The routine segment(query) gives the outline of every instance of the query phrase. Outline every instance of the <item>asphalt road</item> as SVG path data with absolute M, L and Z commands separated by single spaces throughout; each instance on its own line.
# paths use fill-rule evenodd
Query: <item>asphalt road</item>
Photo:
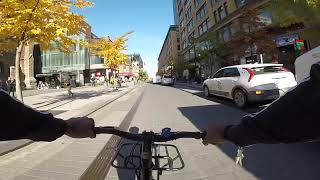
M 227 144 L 217 147 L 203 147 L 200 141 L 192 140 L 178 140 L 173 142 L 182 152 L 186 165 L 185 169 L 180 172 L 170 173 L 165 173 L 161 179 L 262 179 L 319 179 L 320 175 L 320 143 L 312 143 L 285 145 L 257 145 L 246 148 L 245 152 L 244 167 L 242 168 L 235 166 L 233 161 L 236 151 L 236 147 L 231 144 Z M 246 114 L 262 109 L 264 105 L 253 105 L 244 111 L 237 108 L 230 101 L 215 97 L 207 99 L 203 98 L 196 89 L 192 89 L 182 86 L 170 87 L 148 84 L 144 91 L 143 97 L 136 112 L 132 117 L 131 127 L 136 127 L 135 132 L 146 130 L 160 131 L 163 127 L 170 127 L 176 131 L 189 131 L 200 130 L 212 123 L 230 124 L 239 122 L 241 117 Z M 120 170 L 111 169 L 107 179 L 130 179 L 133 175 Z
M 124 126 L 124 130 L 135 132 L 141 132 L 145 130 L 151 130 L 158 133 L 162 128 L 169 127 L 174 131 L 198 131 L 214 123 L 227 124 L 239 122 L 242 116 L 250 112 L 254 112 L 263 108 L 253 106 L 244 111 L 237 108 L 230 101 L 215 97 L 206 99 L 202 97 L 199 90 L 181 86 L 171 87 L 148 84 L 144 87 L 137 89 L 91 115 L 95 120 L 98 126 L 118 126 L 125 122 L 131 123 Z M 320 179 L 320 143 L 313 143 L 286 145 L 257 145 L 246 148 L 245 152 L 244 167 L 237 166 L 234 162 L 237 147 L 230 143 L 220 146 L 203 146 L 200 140 L 183 139 L 170 142 L 178 147 L 186 166 L 182 171 L 164 172 L 161 178 L 165 180 L 176 179 L 216 179 L 221 180 L 232 179 L 272 179 L 281 180 L 286 179 L 295 180 L 306 179 L 304 180 Z M 35 143 L 1 157 L 0 158 L 0 178 L 11 179 L 69 179 L 77 179 L 84 174 L 88 167 L 92 167 L 92 162 L 102 150 L 111 135 L 100 135 L 95 139 L 88 139 L 80 140 L 63 137 L 52 143 Z M 111 167 L 106 177 L 109 180 L 113 179 L 128 180 L 134 179 L 134 171 L 120 170 Z M 114 147 L 109 147 L 108 153 L 114 152 Z M 124 139 L 122 143 L 129 142 Z

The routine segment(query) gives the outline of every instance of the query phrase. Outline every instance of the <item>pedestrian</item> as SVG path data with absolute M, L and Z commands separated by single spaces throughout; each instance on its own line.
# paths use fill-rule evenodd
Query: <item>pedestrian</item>
M 95 87 L 96 79 L 94 72 L 91 76 L 90 82 L 91 80 L 91 86 L 94 87 Z
M 119 76 L 117 80 L 118 88 L 121 88 L 122 84 L 122 78 L 120 77 Z
M 11 91 L 13 96 L 16 96 L 14 95 L 16 88 L 16 83 L 15 78 L 11 83 Z
M 10 96 L 11 88 L 11 81 L 10 77 L 9 77 L 6 82 L 7 91 Z
M 69 79 L 67 82 L 67 88 L 69 97 L 73 97 L 74 93 L 70 90 L 72 90 L 73 81 L 71 75 Z

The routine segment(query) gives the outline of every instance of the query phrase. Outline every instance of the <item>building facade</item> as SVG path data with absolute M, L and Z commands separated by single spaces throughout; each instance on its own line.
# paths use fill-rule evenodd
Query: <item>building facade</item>
M 92 68 L 92 63 L 99 64 L 104 61 L 102 59 L 91 54 L 90 50 L 79 43 L 78 43 L 71 47 L 71 52 L 67 53 L 62 52 L 58 50 L 42 51 L 39 55 L 34 57 L 37 59 L 35 67 L 35 76 L 38 82 L 40 81 L 45 82 L 51 86 L 54 87 L 64 83 L 66 81 L 71 78 L 75 80 L 76 84 L 80 86 L 90 83 L 90 68 Z M 91 26 L 88 25 L 88 27 L 82 31 L 80 35 L 71 37 L 77 42 L 80 42 L 80 40 L 90 40 L 98 37 L 91 32 Z
M 202 44 L 195 44 L 195 39 L 204 35 L 209 31 L 216 31 L 220 40 L 224 42 L 229 41 L 234 33 L 244 28 L 238 17 L 243 13 L 244 7 L 249 5 L 253 8 L 257 8 L 268 2 L 270 0 L 176 0 L 176 13 L 178 14 L 180 43 L 181 47 L 181 56 L 187 61 L 193 62 L 193 61 L 197 56 L 196 50 Z M 293 66 L 298 42 L 304 42 L 305 46 L 303 45 L 302 49 L 309 49 L 307 40 L 302 40 L 293 27 L 292 31 L 279 31 L 274 40 L 279 50 L 278 61 L 276 62 L 287 64 L 283 60 L 288 59 L 289 55 L 291 58 L 289 65 Z M 258 53 L 254 56 L 236 57 L 231 54 L 224 59 L 227 63 L 222 66 L 237 64 L 241 64 L 261 62 L 264 57 Z M 260 15 L 260 19 L 268 23 L 272 23 L 272 14 L 268 12 L 262 12 Z M 213 69 L 217 69 L 221 67 L 216 67 Z M 299 29 L 300 27 L 295 28 Z
M 130 54 L 124 64 L 119 65 L 118 70 L 119 71 L 118 74 L 120 77 L 127 78 L 138 78 L 139 76 L 139 71 L 143 69 L 144 67 L 144 63 L 140 55 L 141 54 Z
M 180 44 L 179 31 L 179 27 L 175 25 L 171 25 L 169 29 L 162 47 L 158 58 L 158 68 L 159 70 L 163 69 L 167 69 L 170 64 L 169 62 L 170 60 L 178 57 L 180 50 Z

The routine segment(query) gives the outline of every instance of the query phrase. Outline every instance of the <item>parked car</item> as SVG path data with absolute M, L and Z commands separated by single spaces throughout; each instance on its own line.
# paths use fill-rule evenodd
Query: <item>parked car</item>
M 297 58 L 295 62 L 295 67 L 296 79 L 298 83 L 299 83 L 303 82 L 306 78 L 310 77 L 310 73 L 311 67 L 312 65 L 319 62 L 320 60 L 320 46 L 319 46 Z
M 161 76 L 157 75 L 157 76 L 153 78 L 153 84 L 161 84 Z
M 163 75 L 161 83 L 163 85 L 174 85 L 174 77 L 170 75 Z
M 275 100 L 297 84 L 294 76 L 291 72 L 284 68 L 282 64 L 247 64 L 245 65 L 239 65 L 226 67 L 221 69 L 203 83 L 203 88 L 205 96 L 215 95 L 225 97 L 233 100 L 238 107 L 242 108 L 246 106 L 248 102 L 270 100 Z

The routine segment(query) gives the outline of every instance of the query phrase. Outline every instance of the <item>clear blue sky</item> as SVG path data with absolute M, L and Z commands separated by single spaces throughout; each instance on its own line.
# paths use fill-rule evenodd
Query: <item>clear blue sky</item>
M 93 0 L 95 5 L 80 12 L 82 14 L 87 17 L 87 19 L 91 26 L 94 33 L 99 36 L 104 36 L 109 35 L 111 38 L 119 36 L 128 31 L 132 30 L 135 32 L 130 37 L 128 43 L 128 53 L 139 53 L 146 63 L 147 70 L 150 76 L 154 76 L 157 70 L 157 59 L 167 32 L 170 25 L 174 23 L 172 0 Z

